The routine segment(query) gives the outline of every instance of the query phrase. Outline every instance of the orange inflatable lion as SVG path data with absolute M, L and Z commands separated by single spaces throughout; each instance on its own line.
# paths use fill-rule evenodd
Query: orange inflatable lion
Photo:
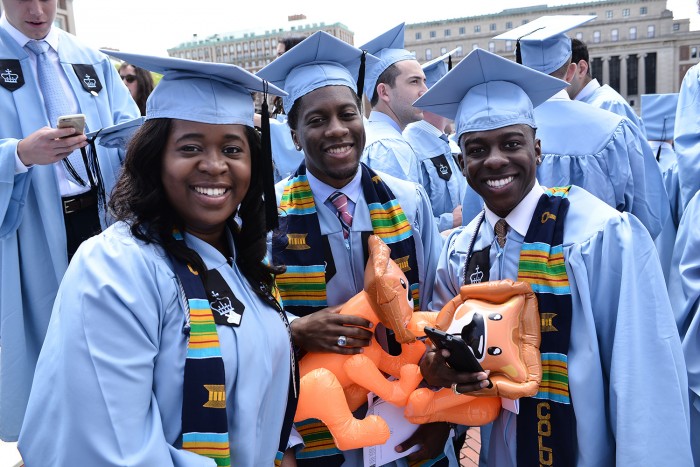
M 391 356 L 373 339 L 363 353 L 351 356 L 332 353 L 308 353 L 300 361 L 301 385 L 295 421 L 318 419 L 327 425 L 339 450 L 346 450 L 385 443 L 390 436 L 389 427 L 379 416 L 369 416 L 362 420 L 354 418 L 352 412 L 364 404 L 370 391 L 396 406 L 405 407 L 406 418 L 414 423 L 426 423 L 432 421 L 446 421 L 478 427 L 495 419 L 501 406 L 499 397 L 476 397 L 472 395 L 454 395 L 450 389 L 436 391 L 418 387 L 422 379 L 418 364 L 427 347 L 416 338 L 424 335 L 424 326 L 431 326 L 454 332 L 450 325 L 454 323 L 459 329 L 485 329 L 466 323 L 474 318 L 476 312 L 486 307 L 488 316 L 500 313 L 501 319 L 489 321 L 484 334 L 488 339 L 488 348 L 481 348 L 482 354 L 476 354 L 485 369 L 491 369 L 492 388 L 480 391 L 478 395 L 516 398 L 536 392 L 541 374 L 539 363 L 539 319 L 534 297 L 527 284 L 504 281 L 463 287 L 460 294 L 439 312 L 413 312 L 413 302 L 406 277 L 390 256 L 390 250 L 378 236 L 369 237 L 369 259 L 366 267 L 364 289 L 342 307 L 341 313 L 361 316 L 376 325 L 380 322 L 393 331 L 402 348 L 400 356 Z M 501 355 L 493 355 L 488 351 L 496 341 Z M 496 305 L 506 300 L 506 305 Z

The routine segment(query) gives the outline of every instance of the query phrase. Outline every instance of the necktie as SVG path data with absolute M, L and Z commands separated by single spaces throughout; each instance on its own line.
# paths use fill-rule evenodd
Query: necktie
M 350 227 L 352 224 L 352 216 L 349 211 L 348 206 L 348 197 L 341 192 L 336 191 L 328 198 L 336 208 L 338 217 L 341 223 L 343 230 L 343 235 L 346 240 L 349 236 Z
M 68 115 L 74 113 L 70 103 L 66 97 L 64 90 L 58 78 L 56 69 L 51 63 L 47 53 L 49 45 L 46 41 L 41 41 L 31 40 L 25 46 L 36 55 L 38 76 L 39 85 L 43 96 L 49 120 L 50 126 L 55 126 L 59 116 Z M 79 151 L 75 151 L 68 156 L 71 164 L 79 176 L 83 181 L 87 179 L 87 174 L 84 163 Z M 81 185 L 86 185 L 78 180 Z
M 499 219 L 494 227 L 494 231 L 499 247 L 503 248 L 506 242 L 506 237 L 508 230 L 508 225 L 505 219 Z
M 447 134 L 443 133 L 438 137 L 446 143 L 449 144 L 449 139 Z

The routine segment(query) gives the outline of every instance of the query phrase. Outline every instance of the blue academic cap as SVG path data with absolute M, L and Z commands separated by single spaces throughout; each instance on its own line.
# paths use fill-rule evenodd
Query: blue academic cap
M 536 129 L 533 108 L 569 85 L 567 82 L 536 71 L 481 49 L 475 49 L 437 83 L 416 101 L 413 106 L 455 120 L 457 138 L 466 132 L 491 130 L 517 124 L 525 124 Z
M 89 141 L 95 141 L 101 146 L 108 148 L 117 148 L 125 150 L 134 134 L 145 121 L 145 117 L 141 116 L 134 119 L 95 131 L 85 134 Z
M 676 110 L 678 99 L 678 93 L 671 93 L 667 94 L 645 94 L 641 96 L 641 115 L 647 135 L 647 139 L 651 141 L 659 141 L 672 140 L 674 136 L 674 129 Z
M 364 70 L 362 64 L 369 65 L 378 62 L 377 58 L 323 31 L 318 31 L 310 36 L 257 72 L 257 76 L 270 82 L 282 88 L 288 93 L 288 97 L 283 97 L 283 106 L 286 113 L 290 111 L 295 101 L 310 92 L 319 88 L 331 85 L 340 85 L 349 87 L 358 93 L 358 82 L 362 77 Z
M 239 124 L 254 127 L 254 104 L 251 92 L 265 92 L 280 96 L 287 95 L 284 91 L 266 83 L 262 79 L 240 67 L 229 64 L 202 62 L 171 57 L 152 56 L 108 50 L 101 50 L 106 54 L 119 58 L 135 66 L 164 75 L 147 100 L 146 111 L 146 119 L 163 118 L 173 118 L 211 124 Z
M 108 50 L 102 50 L 103 53 L 116 57 L 138 67 L 154 72 L 161 73 L 163 77 L 147 99 L 145 120 L 163 118 L 177 119 L 209 124 L 239 124 L 254 128 L 254 117 L 255 109 L 252 92 L 264 92 L 262 123 L 262 170 L 264 175 L 263 186 L 265 202 L 266 230 L 273 230 L 278 224 L 273 174 L 269 126 L 269 115 L 267 111 L 266 94 L 285 96 L 285 92 L 255 75 L 235 65 L 195 61 L 171 57 L 152 56 Z
M 426 77 L 426 86 L 430 88 L 449 71 L 450 67 L 445 63 L 445 59 L 450 58 L 458 49 L 457 47 L 451 51 L 423 64 L 422 69 Z
M 519 42 L 516 46 L 516 53 L 519 46 L 521 61 L 519 62 L 528 67 L 547 74 L 552 73 L 564 65 L 571 56 L 571 39 L 564 33 L 596 18 L 596 15 L 554 15 L 540 17 L 532 21 L 494 37 L 494 39 L 515 40 Z
M 415 55 L 404 49 L 404 39 L 405 23 L 401 23 L 358 48 L 375 56 L 379 59 L 378 63 L 372 66 L 368 65 L 364 88 L 365 95 L 371 100 L 379 77 L 389 66 L 399 61 L 415 59 Z

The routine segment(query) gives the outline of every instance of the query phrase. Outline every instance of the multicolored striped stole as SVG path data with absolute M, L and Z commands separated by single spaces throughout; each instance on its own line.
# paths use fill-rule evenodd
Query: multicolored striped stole
M 327 307 L 326 283 L 330 278 L 329 264 L 334 264 L 326 241 L 322 236 L 314 200 L 306 175 L 306 166 L 302 163 L 295 174 L 287 182 L 280 203 L 280 227 L 273 236 L 272 249 L 275 263 L 287 265 L 286 273 L 275 278 L 286 310 L 298 316 L 304 316 Z M 378 234 L 390 248 L 392 257 L 408 277 L 416 311 L 419 306 L 419 292 L 418 269 L 412 229 L 405 214 L 389 188 L 374 171 L 361 163 L 362 177 L 361 182 L 363 193 L 369 209 L 374 234 Z
M 570 187 L 547 189 L 540 199 L 529 227 L 520 254 L 518 281 L 528 282 L 537 296 L 541 320 L 542 338 L 540 348 L 543 370 L 543 376 L 539 391 L 533 398 L 520 398 L 520 409 L 517 420 L 517 466 L 575 466 L 575 419 L 569 391 L 567 361 L 571 329 L 572 302 L 570 289 L 563 256 L 563 235 L 565 218 L 569 207 L 568 192 Z
M 182 286 L 189 306 L 189 337 L 184 374 L 182 420 L 182 448 L 206 457 L 212 458 L 218 467 L 229 467 L 231 463 L 226 407 L 225 375 L 216 326 L 210 305 L 202 280 L 191 267 L 170 255 L 176 274 Z M 185 241 L 179 231 L 174 231 L 173 236 L 178 241 Z
M 285 264 L 287 269 L 284 274 L 277 276 L 276 280 L 285 310 L 298 316 L 305 316 L 328 306 L 326 290 L 327 283 L 335 272 L 334 263 L 327 240 L 322 237 L 316 207 L 306 174 L 306 168 L 303 162 L 287 183 L 280 202 L 280 228 L 273 234 L 272 245 L 274 264 Z M 362 190 L 369 209 L 373 233 L 381 237 L 391 250 L 391 256 L 402 269 L 407 277 L 414 302 L 414 309 L 419 310 L 419 280 L 415 244 L 410 223 L 391 190 L 376 173 L 364 164 L 360 164 Z M 296 454 L 299 466 L 317 466 L 330 467 L 342 464 L 344 458 L 335 445 L 327 427 L 317 420 L 308 420 L 294 425 L 304 439 L 305 448 Z

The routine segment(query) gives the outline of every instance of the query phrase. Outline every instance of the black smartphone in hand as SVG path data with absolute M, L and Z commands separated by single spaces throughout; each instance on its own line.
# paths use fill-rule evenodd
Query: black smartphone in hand
M 424 331 L 438 349 L 446 349 L 451 353 L 447 360 L 448 365 L 457 371 L 474 373 L 483 371 L 483 369 L 475 356 L 471 350 L 461 337 L 446 333 L 438 329 L 426 326 Z

